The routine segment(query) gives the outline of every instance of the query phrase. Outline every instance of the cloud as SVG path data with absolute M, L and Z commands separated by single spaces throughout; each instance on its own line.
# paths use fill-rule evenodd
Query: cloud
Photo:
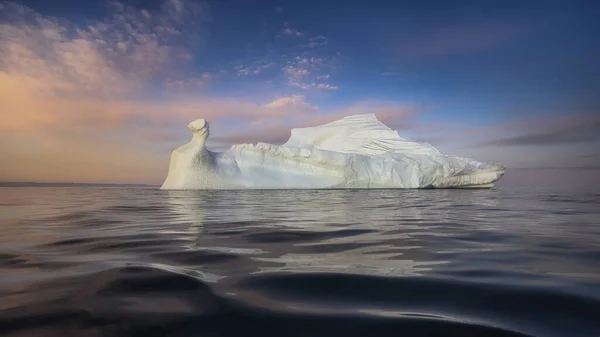
M 305 35 L 297 30 L 290 28 L 285 28 L 282 32 L 283 35 L 292 36 L 302 36 Z
M 331 91 L 339 89 L 338 88 L 338 86 L 322 83 L 305 83 L 291 82 L 290 85 L 293 86 L 299 87 L 299 88 L 304 90 L 315 89 L 327 91 Z
M 287 77 L 287 81 L 289 86 L 297 87 L 303 90 L 314 89 L 322 90 L 326 91 L 337 90 L 339 86 L 322 83 L 318 83 L 314 80 L 328 80 L 331 76 L 328 74 L 320 74 L 323 70 L 328 68 L 328 61 L 323 57 L 296 56 L 287 61 L 287 65 L 284 67 L 284 71 Z
M 468 121 L 438 122 L 430 122 L 424 123 L 416 119 L 405 120 L 399 125 L 389 125 L 400 130 L 400 134 L 406 136 L 410 139 L 427 141 L 437 147 L 444 153 L 474 158 L 483 161 L 490 161 L 499 162 L 511 168 L 520 167 L 538 168 L 545 167 L 589 166 L 598 165 L 598 161 L 593 162 L 580 156 L 596 153 L 600 140 L 600 128 L 598 124 L 599 120 L 597 114 L 590 113 L 586 115 L 530 117 L 525 117 L 509 122 L 484 126 L 470 126 Z
M 167 79 L 165 84 L 167 89 L 174 90 L 179 92 L 184 91 L 191 91 L 204 88 L 210 84 L 212 80 L 212 75 L 209 73 L 205 73 L 198 75 L 191 78 L 183 79 L 179 79 L 175 80 Z
M 224 134 L 215 134 L 211 136 L 212 141 L 217 143 L 222 146 L 238 143 L 244 143 L 267 142 L 278 144 L 284 143 L 289 137 L 291 128 L 315 126 L 334 121 L 349 115 L 369 113 L 375 113 L 379 120 L 389 126 L 394 125 L 400 125 L 416 115 L 420 111 L 416 108 L 400 104 L 396 102 L 373 101 L 355 103 L 339 112 L 319 114 L 300 114 L 279 120 L 276 125 L 268 125 L 260 124 L 255 127 L 245 128 L 241 131 L 231 132 Z
M 468 121 L 457 120 L 443 123 L 433 122 L 417 127 L 423 132 L 436 134 L 440 139 L 448 142 L 463 143 L 471 147 L 503 146 L 508 147 L 520 145 L 563 145 L 595 141 L 595 135 L 598 134 L 600 118 L 597 114 L 590 112 L 565 116 L 565 114 L 532 116 L 532 111 L 521 111 L 523 117 L 507 122 L 490 124 L 483 126 L 469 126 Z
M 324 59 L 319 57 L 306 57 L 296 56 L 287 62 L 287 64 L 284 68 L 285 73 L 287 74 L 290 81 L 298 81 L 302 77 L 306 76 L 310 74 L 314 71 L 319 71 L 324 62 Z
M 326 84 L 319 84 L 315 87 L 318 89 L 325 90 L 337 90 L 338 88 L 338 86 Z
M 329 40 L 327 37 L 323 36 L 315 36 L 317 37 L 313 37 L 309 38 L 309 42 L 308 43 L 306 46 L 310 48 L 315 48 L 323 46 L 325 46 L 328 44 Z
M 533 116 L 520 118 L 507 122 L 478 127 L 469 127 L 464 124 L 445 124 L 438 130 L 447 141 L 459 141 L 466 144 L 470 147 L 515 147 L 520 145 L 541 147 L 549 145 L 580 145 L 584 143 L 588 144 L 600 141 L 600 124 L 600 118 L 597 114 L 589 112 L 584 114 L 565 116 L 566 114 L 550 116 Z M 526 116 L 532 112 L 520 111 Z
M 0 75 L 0 108 L 3 112 L 0 116 L 0 132 L 20 132 L 25 133 L 48 129 L 56 130 L 61 133 L 64 129 L 79 130 L 93 128 L 98 130 L 109 129 L 129 123 L 134 118 L 142 117 L 154 120 L 170 119 L 174 121 L 188 121 L 193 118 L 203 117 L 208 119 L 219 120 L 226 118 L 232 118 L 249 121 L 264 118 L 276 119 L 286 117 L 289 112 L 264 107 L 248 101 L 202 97 L 190 97 L 180 96 L 175 99 L 158 101 L 126 99 L 122 100 L 104 100 L 100 98 L 79 98 L 65 99 L 53 97 L 43 97 L 35 96 L 29 91 L 14 90 L 19 88 L 11 88 L 10 83 L 5 87 Z
M 310 104 L 305 100 L 305 96 L 301 95 L 294 95 L 287 97 L 281 97 L 265 105 L 268 108 L 273 109 L 277 109 L 293 107 L 299 107 L 311 111 L 318 110 L 318 107 Z
M 82 25 L 41 15 L 25 7 L 11 3 L 3 4 L 2 15 L 9 14 L 0 24 L 0 148 L 3 158 L 0 162 L 0 176 L 8 180 L 51 181 L 144 182 L 159 183 L 164 178 L 171 150 L 191 136 L 186 131 L 186 124 L 197 118 L 207 118 L 214 126 L 214 131 L 224 128 L 223 123 L 232 119 L 248 125 L 262 121 L 273 123 L 300 117 L 318 108 L 307 102 L 304 97 L 290 96 L 288 101 L 274 100 L 269 107 L 251 101 L 209 96 L 201 90 L 213 81 L 213 75 L 206 72 L 192 73 L 189 68 L 194 58 L 192 50 L 202 45 L 201 25 L 205 20 L 204 8 L 196 6 L 194 1 L 168 0 L 154 11 L 129 7 L 120 2 L 112 2 L 108 18 Z M 267 65 L 257 64 L 263 70 Z
M 285 22 L 284 25 L 284 27 L 280 34 L 278 34 L 278 37 L 285 36 L 299 37 L 303 37 L 304 35 L 305 34 L 301 32 L 296 29 L 292 28 L 289 24 L 290 23 Z
M 9 2 L 4 4 L 3 13 L 7 18 L 0 25 L 0 108 L 3 112 L 0 116 L 0 130 L 30 130 L 56 125 L 66 126 L 81 125 L 112 126 L 132 115 L 144 113 L 140 103 L 130 98 L 145 92 L 153 82 L 159 82 L 171 91 L 188 91 L 202 88 L 209 84 L 212 77 L 209 73 L 191 74 L 187 67 L 193 58 L 189 50 L 200 39 L 201 25 L 205 20 L 205 9 L 196 3 L 185 0 L 166 0 L 158 10 L 151 11 L 129 7 L 118 1 L 111 2 L 110 14 L 107 18 L 84 25 L 41 15 L 26 7 Z
M 244 66 L 245 65 L 236 66 L 235 71 L 236 76 L 240 77 L 241 76 L 256 75 L 260 74 L 262 71 L 271 67 L 275 64 L 271 63 L 273 62 L 259 61 L 253 64 Z
M 182 67 L 193 59 L 188 47 L 199 40 L 200 25 L 203 21 L 203 8 L 193 2 L 182 0 L 167 0 L 159 10 L 151 12 L 126 6 L 119 2 L 112 2 L 110 17 L 84 26 L 53 18 L 44 17 L 28 8 L 9 2 L 5 4 L 4 11 L 11 13 L 10 19 L 0 25 L 0 65 L 4 75 L 20 77 L 38 90 L 57 95 L 80 95 L 110 97 L 121 96 L 141 90 L 149 83 L 168 73 L 172 77 L 188 74 Z
M 239 76 L 256 75 L 260 73 L 262 69 L 259 67 L 248 67 L 240 66 L 240 67 L 236 69 L 236 75 Z
M 300 77 L 309 75 L 309 71 L 306 69 L 297 68 L 293 67 L 287 67 L 285 70 L 289 77 L 293 79 L 296 79 Z
M 185 125 L 197 118 L 204 118 L 210 121 L 216 135 L 229 128 L 224 125 L 232 120 L 248 125 L 263 125 L 285 123 L 316 111 L 317 107 L 306 102 L 303 97 L 291 97 L 281 98 L 264 105 L 260 105 L 249 101 L 188 96 L 166 101 L 134 100 L 105 100 L 93 98 L 75 100 L 53 99 L 26 101 L 33 96 L 18 97 L 13 101 L 6 101 L 4 95 L 0 95 L 0 150 L 3 159 L 0 163 L 0 175 L 7 180 L 46 181 L 144 182 L 160 183 L 166 172 L 170 151 L 187 141 L 191 137 Z M 7 111 L 7 103 L 12 104 Z
M 262 51 L 253 45 L 252 58 L 236 66 L 233 71 L 236 77 L 263 74 L 263 77 L 271 76 L 266 83 L 275 83 L 281 80 L 287 82 L 288 86 L 304 89 L 315 88 L 320 85 L 320 80 L 329 80 L 338 63 L 339 55 L 326 55 L 316 47 L 328 45 L 329 41 L 327 37 L 320 35 L 310 37 L 303 32 L 291 27 L 289 23 L 285 22 L 283 30 L 275 34 L 275 40 L 268 44 Z M 288 36 L 301 37 L 302 44 L 297 45 L 290 45 L 288 40 L 281 40 L 281 36 Z M 322 84 L 318 89 L 325 90 L 335 90 L 338 86 Z M 264 75 L 263 71 L 268 68 L 279 71 L 271 71 Z M 263 56 L 256 56 L 262 52 Z
M 600 142 L 600 117 L 596 116 L 588 116 L 584 117 L 579 117 L 564 119 L 560 119 L 560 124 L 553 123 L 539 124 L 526 124 L 530 127 L 526 133 L 509 137 L 504 137 L 486 142 L 485 145 L 504 146 L 520 146 L 525 145 L 529 146 L 552 145 L 576 144 Z

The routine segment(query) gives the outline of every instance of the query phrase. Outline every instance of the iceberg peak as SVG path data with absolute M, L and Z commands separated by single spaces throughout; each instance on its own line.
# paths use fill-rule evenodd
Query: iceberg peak
M 377 119 L 374 113 L 347 116 L 335 121 L 313 127 L 301 128 L 295 128 L 291 130 L 291 136 L 284 146 L 306 147 L 339 152 L 372 155 L 387 153 L 408 153 L 439 154 L 438 150 L 427 143 L 410 141 L 399 136 L 398 132 L 390 128 Z
M 200 118 L 193 121 L 188 124 L 188 129 L 190 129 L 193 133 L 195 138 L 199 138 L 205 140 L 209 137 L 210 133 L 209 124 L 205 119 Z
M 407 140 L 378 120 L 374 113 L 347 116 L 318 126 L 292 129 L 290 139 L 281 146 L 263 143 L 232 146 L 224 152 L 213 152 L 206 149 L 205 143 L 210 134 L 209 123 L 201 118 L 189 123 L 188 128 L 195 134 L 191 141 L 173 151 L 166 179 L 161 189 L 264 189 L 327 188 L 411 188 L 490 187 L 504 175 L 505 167 L 498 165 L 479 162 L 472 159 L 444 155 L 430 144 Z

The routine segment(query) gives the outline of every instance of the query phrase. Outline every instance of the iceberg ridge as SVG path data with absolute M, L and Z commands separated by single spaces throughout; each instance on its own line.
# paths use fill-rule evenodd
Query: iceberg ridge
M 344 188 L 489 188 L 504 175 L 505 169 L 502 165 L 480 162 L 472 159 L 445 155 L 429 144 L 407 140 L 378 120 L 374 114 L 363 114 L 345 117 L 336 121 L 313 127 L 292 129 L 290 138 L 282 146 L 264 143 L 234 145 L 222 152 L 212 152 L 205 147 L 209 134 L 209 123 L 203 119 L 194 120 L 187 126 L 193 133 L 192 141 L 172 151 L 167 177 L 160 189 L 305 189 Z

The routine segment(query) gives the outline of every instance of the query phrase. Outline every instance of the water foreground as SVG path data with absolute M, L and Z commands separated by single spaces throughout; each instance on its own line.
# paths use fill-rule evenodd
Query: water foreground
M 161 191 L 155 188 L 80 187 L 16 187 L 0 188 L 0 336 L 102 336 L 106 335 L 175 336 L 532 336 L 598 336 L 600 332 L 600 260 L 599 193 L 592 191 L 519 190 L 500 186 L 490 190 Z

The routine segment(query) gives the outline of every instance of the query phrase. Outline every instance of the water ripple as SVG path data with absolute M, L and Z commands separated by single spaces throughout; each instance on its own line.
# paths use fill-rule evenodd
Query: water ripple
M 600 215 L 598 193 L 491 190 L 451 190 L 395 191 L 391 190 L 273 191 L 163 191 L 147 188 L 4 188 L 0 196 L 0 212 L 0 336 L 265 336 L 365 336 L 597 336 L 600 331 Z

